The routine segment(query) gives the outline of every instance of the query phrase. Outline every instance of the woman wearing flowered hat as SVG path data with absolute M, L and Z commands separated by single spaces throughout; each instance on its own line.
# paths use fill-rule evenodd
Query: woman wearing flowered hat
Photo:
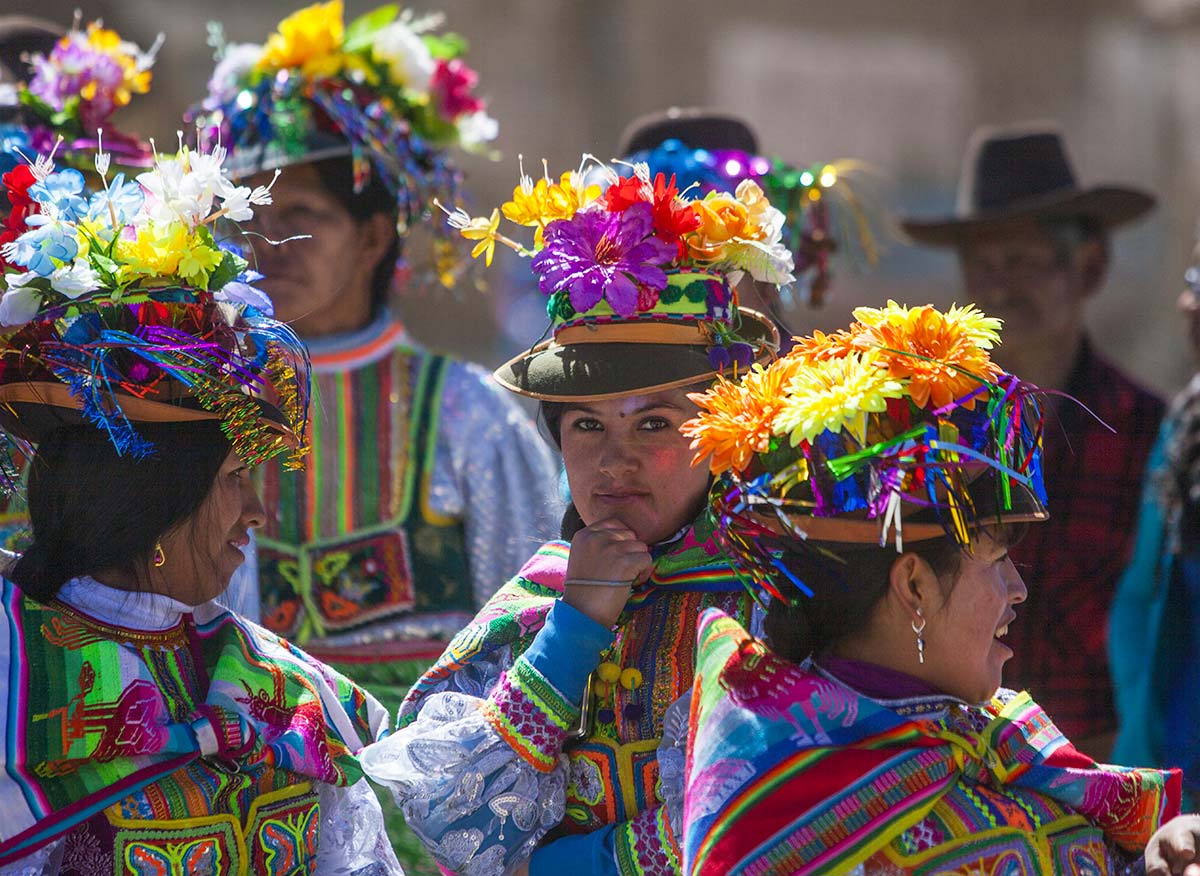
M 264 45 L 226 45 L 196 119 L 201 138 L 227 146 L 232 164 L 252 185 L 269 183 L 282 167 L 273 191 L 276 210 L 250 227 L 272 241 L 307 235 L 276 247 L 255 245 L 255 255 L 280 319 L 290 324 L 310 347 L 320 404 L 311 424 L 312 463 L 306 477 L 290 476 L 275 464 L 264 467 L 264 497 L 271 510 L 259 542 L 264 624 L 338 665 L 382 696 L 402 697 L 417 676 L 547 533 L 560 509 L 553 455 L 530 421 L 477 367 L 416 348 L 387 308 L 396 264 L 409 227 L 427 222 L 434 197 L 453 204 L 460 178 L 449 157 L 451 147 L 484 148 L 496 128 L 471 90 L 477 76 L 461 58 L 465 43 L 455 34 L 437 32 L 440 16 L 414 16 L 386 6 L 344 26 L 340 0 L 305 7 L 282 22 Z M 455 252 L 439 229 L 434 245 L 440 273 L 453 284 Z
M 13 241 L 23 232 L 27 216 L 43 210 L 41 200 L 50 193 L 35 187 L 37 181 L 26 157 L 53 154 L 55 166 L 80 173 L 66 173 L 61 182 L 81 191 L 93 172 L 95 155 L 102 149 L 116 172 L 109 183 L 120 189 L 126 178 L 153 164 L 151 145 L 114 127 L 112 117 L 136 95 L 148 93 L 158 42 L 146 52 L 97 20 L 82 26 L 78 20 L 66 33 L 47 22 L 19 17 L 0 18 L 0 57 L 23 59 L 9 68 L 15 82 L 8 91 L 0 81 L 0 229 L 0 246 Z M 18 550 L 28 534 L 28 517 L 20 492 L 0 499 L 0 550 Z M 251 563 L 240 567 L 220 600 L 252 619 L 259 619 L 257 570 Z M 7 264 L 0 253 L 0 272 Z M 246 552 L 253 557 L 253 542 Z
M 93 876 L 118 872 L 276 874 L 401 872 L 388 845 L 378 802 L 362 775 L 356 753 L 388 728 L 387 711 L 367 693 L 305 653 L 215 602 L 243 561 L 242 549 L 266 515 L 249 478 L 250 468 L 275 456 L 301 467 L 310 390 L 306 350 L 289 328 L 271 318 L 267 296 L 247 284 L 246 263 L 214 240 L 213 223 L 222 215 L 245 221 L 270 193 L 234 186 L 224 175 L 219 155 L 183 151 L 129 182 L 109 177 L 107 154 L 96 159 L 103 186 L 93 194 L 77 189 L 73 174 L 40 159 L 33 169 L 39 209 L 3 251 L 8 264 L 0 306 L 0 436 L 32 455 L 27 488 L 33 539 L 0 581 L 0 670 L 5 686 L 0 722 L 5 741 L 0 774 L 0 871 Z
M 688 755 L 675 788 L 663 791 L 681 807 L 685 872 L 692 874 L 1122 873 L 1134 865 L 1156 827 L 1179 810 L 1180 773 L 1101 766 L 1076 750 L 1028 695 L 1001 688 L 1002 669 L 1013 653 L 1003 640 L 1027 591 L 1007 552 L 1025 528 L 1047 518 L 1041 474 L 1041 413 L 1033 387 L 993 365 L 988 351 L 999 342 L 999 323 L 972 308 L 904 308 L 890 301 L 884 309 L 859 308 L 849 330 L 799 340 L 789 356 L 696 398 L 703 413 L 684 428 L 718 477 L 710 496 L 720 540 L 750 583 L 771 593 L 761 638 L 724 613 L 710 610 L 700 621 L 695 690 L 673 710 Z
M 551 337 L 496 370 L 497 381 L 517 393 L 540 400 L 548 428 L 561 449 L 573 502 L 563 519 L 561 539 L 543 546 L 460 634 L 402 703 L 397 733 L 363 755 L 371 777 L 392 787 L 409 822 L 445 869 L 473 873 L 664 873 L 678 872 L 677 829 L 656 793 L 660 767 L 655 752 L 666 706 L 690 686 L 696 618 L 705 607 L 716 606 L 748 622 L 753 602 L 726 564 L 701 517 L 710 477 L 689 465 L 690 450 L 678 427 L 696 412 L 686 393 L 708 384 L 721 369 L 734 373 L 772 355 L 778 338 L 768 319 L 740 308 L 731 285 L 743 271 L 758 277 L 789 272 L 791 257 L 778 236 L 779 215 L 752 183 L 714 202 L 734 226 L 709 235 L 696 202 L 686 201 L 667 180 L 600 167 L 608 191 L 587 183 L 590 160 L 555 179 L 522 177 L 510 202 L 483 219 L 456 212 L 450 220 L 489 262 L 498 242 L 531 257 L 540 290 L 547 295 Z M 527 249 L 500 230 L 501 213 L 534 240 Z

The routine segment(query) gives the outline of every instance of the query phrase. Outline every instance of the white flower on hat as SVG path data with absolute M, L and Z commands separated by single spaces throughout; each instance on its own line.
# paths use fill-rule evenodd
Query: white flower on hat
M 25 325 L 36 315 L 41 304 L 43 291 L 25 284 L 39 278 L 35 272 L 30 271 L 5 277 L 8 288 L 0 299 L 0 324 L 7 327 Z
M 244 80 L 253 68 L 263 53 L 263 46 L 259 44 L 243 43 L 226 45 L 208 83 L 208 95 L 203 103 L 206 109 L 214 109 L 232 100 L 241 89 L 240 82 Z
M 372 48 L 372 54 L 375 60 L 388 66 L 392 78 L 409 90 L 421 93 L 428 93 L 436 63 L 424 41 L 405 21 L 397 20 L 383 28 L 376 34 Z
M 71 299 L 75 299 L 84 294 L 100 287 L 101 283 L 100 278 L 87 261 L 80 259 L 70 265 L 59 268 L 50 274 L 49 279 L 52 288 Z
M 469 150 L 478 148 L 495 139 L 498 134 L 498 122 L 483 110 L 463 115 L 455 122 L 463 148 Z

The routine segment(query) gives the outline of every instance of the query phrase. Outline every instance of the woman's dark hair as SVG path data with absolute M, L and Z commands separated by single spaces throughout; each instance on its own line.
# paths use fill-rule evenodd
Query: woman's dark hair
M 561 421 L 567 407 L 564 402 L 540 401 L 539 406 L 539 414 L 544 425 L 555 446 L 561 451 Z M 560 526 L 560 538 L 567 541 L 571 540 L 585 525 L 573 501 L 567 504 Z
M 887 593 L 891 568 L 898 556 L 892 545 L 822 544 L 822 550 L 786 551 L 782 558 L 789 571 L 813 590 L 813 597 L 803 595 L 781 575 L 774 580 L 787 600 L 771 599 L 764 622 L 765 638 L 772 649 L 784 658 L 797 663 L 827 651 L 835 644 L 861 631 L 866 627 L 877 604 Z M 949 593 L 961 564 L 963 550 L 950 536 L 905 544 L 905 552 L 914 554 L 927 562 Z M 1026 526 L 1022 524 L 1003 524 L 987 530 L 993 538 L 1006 545 L 1015 544 L 1025 534 Z
M 230 447 L 216 420 L 185 423 L 137 424 L 138 432 L 155 446 L 153 455 L 143 460 L 118 455 L 106 432 L 88 424 L 55 429 L 39 444 L 28 473 L 28 506 L 33 540 L 10 571 L 10 577 L 28 596 L 43 602 L 50 600 L 69 579 L 115 569 L 143 583 L 158 539 L 194 515 L 208 495 Z
M 380 179 L 380 174 L 373 168 L 363 189 L 355 193 L 353 161 L 349 155 L 316 161 L 313 165 L 323 186 L 349 213 L 356 222 L 362 222 L 379 213 L 388 214 L 394 226 L 398 217 L 397 199 Z M 401 246 L 400 236 L 394 233 L 391 244 L 384 257 L 376 267 L 372 279 L 372 313 L 377 314 L 387 303 Z

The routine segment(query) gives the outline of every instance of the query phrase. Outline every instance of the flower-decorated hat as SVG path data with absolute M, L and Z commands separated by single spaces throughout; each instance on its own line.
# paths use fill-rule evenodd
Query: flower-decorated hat
M 868 211 L 849 180 L 861 169 L 855 161 L 840 160 L 799 168 L 760 153 L 757 138 L 747 122 L 735 116 L 705 109 L 676 107 L 634 120 L 622 135 L 620 151 L 631 162 L 646 162 L 651 174 L 674 175 L 681 191 L 695 185 L 702 196 L 711 192 L 733 192 L 744 180 L 754 181 L 785 217 L 782 227 L 782 241 L 793 253 L 799 298 L 812 306 L 821 306 L 831 281 L 830 255 L 841 246 L 871 265 L 878 259 L 878 246 Z
M 780 241 L 781 216 L 751 181 L 733 195 L 716 193 L 693 201 L 681 197 L 673 178 L 651 177 L 641 164 L 627 176 L 587 155 L 579 169 L 563 173 L 556 182 L 547 175 L 535 182 L 523 173 L 511 200 L 485 218 L 472 218 L 460 210 L 450 215 L 449 224 L 477 243 L 471 255 L 484 255 L 489 265 L 498 242 L 529 258 L 541 292 L 547 295 L 551 338 L 496 369 L 495 378 L 515 393 L 552 401 L 611 398 L 690 385 L 729 367 L 746 366 L 775 354 L 779 336 L 768 319 L 740 307 L 729 280 L 744 272 L 773 283 L 791 280 L 792 256 Z M 499 232 L 501 214 L 514 224 L 535 229 L 531 249 Z M 609 184 L 607 191 L 587 182 L 589 165 L 594 165 Z
M 496 122 L 487 115 L 484 101 L 472 94 L 479 76 L 462 60 L 466 42 L 456 34 L 435 32 L 443 20 L 440 15 L 417 16 L 394 5 L 380 7 L 344 25 L 342 0 L 332 0 L 303 8 L 281 22 L 265 44 L 232 44 L 218 46 L 218 62 L 203 102 L 188 112 L 202 143 L 220 143 L 231 151 L 231 173 L 236 177 L 293 164 L 352 155 L 356 186 L 361 188 L 374 172 L 397 198 L 400 233 L 431 210 L 433 198 L 455 203 L 461 177 L 448 156 L 450 146 L 480 152 L 497 134 Z
M 771 578 L 781 572 L 805 591 L 780 558 L 782 552 L 804 550 L 816 543 L 896 543 L 948 536 L 967 547 L 973 526 L 1002 522 L 1026 522 L 1047 519 L 1041 468 L 1042 415 L 1035 388 L 993 364 L 989 352 L 999 341 L 1000 322 L 969 306 L 940 311 L 930 306 L 907 308 L 890 301 L 885 308 L 856 308 L 856 321 L 846 330 L 799 339 L 791 352 L 768 367 L 757 366 L 736 382 L 724 380 L 695 398 L 702 412 L 681 429 L 693 440 L 697 463 L 707 458 L 717 478 L 710 502 L 725 547 L 756 584 L 774 593 Z
M 204 154 L 183 148 L 174 157 L 158 156 L 153 169 L 127 181 L 122 173 L 109 178 L 109 154 L 101 152 L 95 162 L 103 186 L 89 194 L 77 169 L 55 170 L 51 161 L 41 158 L 30 169 L 34 182 L 25 189 L 8 188 L 9 199 L 25 206 L 20 235 L 2 248 L 9 267 L 0 282 L 0 422 L 8 436 L 35 443 L 56 427 L 87 422 L 107 431 L 119 453 L 145 456 L 154 450 L 138 433 L 138 423 L 216 419 L 243 461 L 252 465 L 287 450 L 290 466 L 299 468 L 307 422 L 310 373 L 306 348 L 288 327 L 271 318 L 270 299 L 248 284 L 259 278 L 214 236 L 217 219 L 248 220 L 254 205 L 270 204 L 269 190 L 234 186 L 224 173 L 222 150 Z
M 97 20 L 83 28 L 78 18 L 70 30 L 54 43 L 49 51 L 24 54 L 28 76 L 13 86 L 0 86 L 0 173 L 6 173 L 26 163 L 21 156 L 54 155 L 57 164 L 90 171 L 96 151 L 105 150 L 117 166 L 148 167 L 153 163 L 153 151 L 149 144 L 112 127 L 112 115 L 131 101 L 132 95 L 148 93 L 151 80 L 151 69 L 163 36 L 146 52 Z

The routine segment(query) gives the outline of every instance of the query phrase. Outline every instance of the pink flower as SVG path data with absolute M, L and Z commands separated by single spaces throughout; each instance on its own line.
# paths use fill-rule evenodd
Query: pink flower
M 438 59 L 430 85 L 430 90 L 435 97 L 441 115 L 448 120 L 452 121 L 461 115 L 482 112 L 485 108 L 485 102 L 470 93 L 478 81 L 478 74 L 459 59 L 450 60 Z

